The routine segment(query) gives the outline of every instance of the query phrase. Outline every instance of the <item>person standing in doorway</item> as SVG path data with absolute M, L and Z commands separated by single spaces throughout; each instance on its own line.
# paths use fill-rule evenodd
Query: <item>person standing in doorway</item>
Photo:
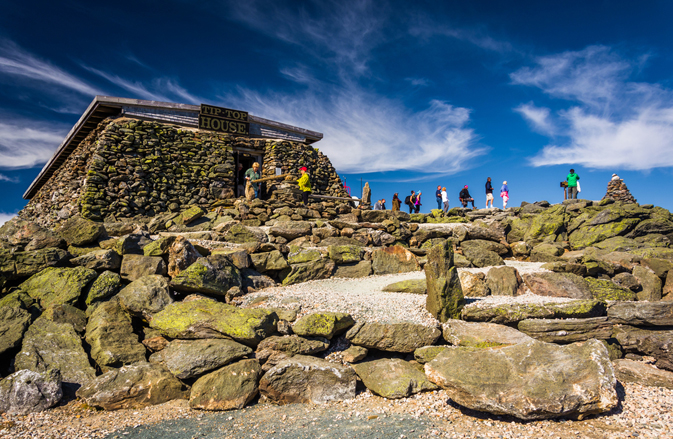
M 436 194 L 436 198 L 438 209 L 442 209 L 442 204 L 441 187 L 439 184 L 437 187 Z
M 449 201 L 446 189 L 446 187 L 443 187 L 441 192 L 441 196 L 443 205 L 443 214 L 445 217 L 448 213 L 449 205 Z
M 500 196 L 502 197 L 503 201 L 503 210 L 506 209 L 509 198 L 508 190 L 507 181 L 503 181 L 503 184 L 500 191 Z
M 258 162 L 253 162 L 252 167 L 245 172 L 246 186 L 249 182 L 254 190 L 254 197 L 259 199 L 259 183 L 252 182 L 255 180 L 259 180 L 261 177 L 261 173 L 259 172 L 260 166 Z
M 392 212 L 399 211 L 401 206 L 401 201 L 398 196 L 398 193 L 395 193 L 392 200 Z
M 299 185 L 299 188 L 302 192 L 302 199 L 304 206 L 308 206 L 308 199 L 311 192 L 311 184 L 309 175 L 306 167 L 300 167 L 300 171 L 302 175 L 297 181 Z
M 578 182 L 580 177 L 576 174 L 574 169 L 570 169 L 570 172 L 567 177 L 566 180 L 568 184 L 568 199 L 577 199 L 578 189 Z
M 486 208 L 489 208 L 489 201 L 490 203 L 490 207 L 493 208 L 493 189 L 490 176 L 489 178 L 488 176 L 485 186 L 486 198 Z

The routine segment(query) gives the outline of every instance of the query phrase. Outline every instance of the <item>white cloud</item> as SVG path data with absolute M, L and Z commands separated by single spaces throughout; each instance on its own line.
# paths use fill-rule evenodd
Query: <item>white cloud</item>
M 17 183 L 19 181 L 18 178 L 14 178 L 6 176 L 7 175 L 0 174 L 0 181 L 4 181 L 13 183 Z
M 629 82 L 629 75 L 643 65 L 643 56 L 633 60 L 626 59 L 606 46 L 591 46 L 581 51 L 571 51 L 538 58 L 535 67 L 525 67 L 509 75 L 513 83 L 537 87 L 550 96 L 570 101 L 570 107 L 552 113 L 549 108 L 537 107 L 532 103 L 521 105 L 514 109 L 530 122 L 534 129 L 551 137 L 551 142 L 529 161 L 535 166 L 566 164 L 580 164 L 591 168 L 641 170 L 673 166 L 673 109 L 673 92 L 657 84 Z
M 27 120 L 11 120 L 6 122 L 0 122 L 0 168 L 11 169 L 32 167 L 46 162 L 53 154 L 62 141 L 68 129 L 60 125 L 53 125 Z
M 4 213 L 0 213 L 0 226 L 1 226 L 11 219 L 17 215 L 16 213 L 10 214 Z
M 40 83 L 55 85 L 69 89 L 85 95 L 93 96 L 101 93 L 98 89 L 94 87 L 77 77 L 37 57 L 21 48 L 13 42 L 6 40 L 0 40 L 0 73 L 5 75 L 24 80 L 26 80 L 24 85 L 33 85 L 36 81 Z
M 431 81 L 425 78 L 410 77 L 404 79 L 409 82 L 412 86 L 417 87 L 422 87 L 429 86 L 431 82 Z

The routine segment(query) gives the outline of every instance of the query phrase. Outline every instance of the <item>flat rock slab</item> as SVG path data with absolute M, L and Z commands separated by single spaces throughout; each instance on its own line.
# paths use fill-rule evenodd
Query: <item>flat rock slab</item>
M 522 277 L 525 283 L 534 294 L 543 296 L 560 297 L 564 297 L 576 299 L 592 299 L 593 297 L 588 283 L 580 276 L 570 273 L 544 272 L 546 273 L 536 273 L 526 274 Z
M 607 312 L 609 318 L 613 323 L 640 326 L 673 326 L 673 302 L 616 302 L 609 305 Z
M 191 408 L 206 410 L 231 410 L 244 408 L 259 392 L 258 381 L 262 372 L 258 360 L 248 359 L 231 364 L 198 379 L 192 386 L 189 403 Z
M 429 381 L 424 373 L 409 363 L 401 359 L 382 359 L 354 364 L 352 366 L 366 387 L 374 393 L 388 399 L 395 399 L 404 398 L 419 392 L 437 389 L 437 386 Z
M 356 384 L 356 374 L 350 367 L 309 356 L 297 355 L 289 359 L 283 360 L 267 372 L 260 381 L 260 392 L 271 401 L 282 404 L 307 402 L 314 403 L 321 403 L 333 401 L 349 400 L 355 398 Z
M 562 346 L 532 340 L 528 342 L 500 348 L 483 349 L 467 348 L 447 349 L 424 367 L 429 380 L 446 390 L 455 402 L 471 409 L 499 415 L 510 415 L 524 420 L 543 419 L 601 413 L 609 411 L 618 405 L 615 376 L 606 347 L 598 340 Z
M 43 308 L 47 308 L 54 305 L 65 304 L 76 305 L 82 295 L 85 287 L 97 277 L 97 273 L 93 270 L 84 267 L 66 268 L 57 268 L 51 267 L 45 269 L 31 277 L 20 285 L 20 289 L 26 292 L 34 299 L 38 300 Z
M 490 347 L 508 345 L 531 341 L 531 337 L 513 328 L 503 325 L 491 323 L 475 322 L 466 322 L 458 320 L 450 320 L 442 325 L 442 333 L 445 340 L 452 345 L 457 346 L 480 347 Z
M 319 312 L 305 315 L 296 321 L 291 328 L 296 335 L 311 337 L 311 336 L 324 337 L 328 339 L 343 332 L 355 324 L 355 322 L 351 316 L 345 313 L 325 312 Z
M 24 369 L 18 371 L 11 375 L 6 377 L 0 381 L 0 413 L 16 414 L 23 415 L 30 413 L 43 411 L 57 404 L 62 397 L 61 376 L 58 369 L 51 369 L 42 373 Z
M 397 323 L 393 324 L 375 323 L 358 323 L 346 333 L 346 337 L 352 344 L 372 349 L 378 349 L 384 351 L 410 353 L 421 347 L 433 345 L 441 335 L 439 328 L 410 323 Z
M 492 304 L 487 303 L 464 307 L 461 314 L 462 320 L 508 324 L 517 323 L 525 319 L 542 318 L 556 319 L 567 318 L 586 318 L 603 316 L 606 312 L 606 303 L 596 300 L 577 300 L 567 302 L 538 304 L 532 303 Z
M 419 294 L 423 295 L 427 293 L 427 289 L 426 280 L 422 279 L 411 279 L 397 282 L 388 285 L 383 288 L 382 291 L 387 292 L 397 292 L 404 293 Z
M 108 410 L 128 409 L 132 408 L 136 409 L 163 403 L 175 399 L 182 399 L 187 397 L 187 393 L 183 389 L 182 383 L 170 373 L 168 369 L 161 365 L 157 364 L 139 362 L 135 364 L 112 370 L 94 379 L 87 385 L 80 388 L 77 392 L 77 397 L 83 399 L 88 405 Z
M 648 386 L 661 387 L 673 389 L 673 372 L 660 369 L 650 364 L 640 361 L 635 361 L 627 359 L 619 359 L 612 361 L 617 379 L 623 382 L 632 382 Z
M 172 338 L 192 339 L 205 338 L 218 338 L 229 337 L 246 345 L 255 346 L 263 339 L 275 332 L 278 319 L 274 312 L 262 309 L 244 309 L 203 298 L 194 300 L 172 303 L 155 315 L 150 323 L 151 327 L 158 330 L 165 336 Z
M 622 347 L 628 353 L 634 353 L 640 355 L 647 355 L 655 358 L 655 364 L 657 367 L 673 371 L 673 330 L 651 330 L 638 328 L 624 325 L 615 328 L 614 336 Z
M 234 341 L 225 339 L 203 339 L 201 340 L 175 340 L 171 342 L 163 349 L 151 355 L 149 359 L 150 363 L 160 363 L 167 367 L 171 373 L 180 379 L 189 379 L 218 368 L 252 353 L 252 349 Z
M 596 339 L 605 340 L 612 338 L 612 333 L 614 324 L 609 321 L 607 317 L 593 317 L 595 318 L 577 319 L 530 319 L 524 320 L 518 323 L 518 329 L 531 337 L 544 342 L 564 344 Z

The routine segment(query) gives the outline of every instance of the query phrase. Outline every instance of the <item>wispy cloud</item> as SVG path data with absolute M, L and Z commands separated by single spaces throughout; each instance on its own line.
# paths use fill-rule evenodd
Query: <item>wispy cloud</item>
M 548 108 L 537 107 L 532 103 L 519 105 L 516 110 L 533 125 L 534 129 L 551 137 L 551 142 L 529 161 L 535 166 L 562 164 L 580 164 L 591 168 L 641 170 L 673 166 L 673 155 L 669 154 L 673 147 L 673 92 L 657 84 L 628 81 L 631 75 L 642 67 L 645 58 L 628 59 L 607 46 L 592 46 L 580 51 L 572 51 L 541 57 L 535 60 L 535 66 L 521 68 L 509 76 L 514 84 L 537 87 L 547 95 L 568 101 L 569 106 L 554 113 Z
M 6 222 L 10 220 L 18 214 L 15 213 L 11 214 L 5 213 L 0 213 L 0 226 L 4 225 Z
M 28 168 L 45 163 L 53 154 L 55 150 L 62 141 L 68 129 L 62 125 L 48 124 L 22 119 L 20 120 L 11 120 L 4 122 L 0 122 L 0 169 L 7 169 Z
M 79 93 L 91 96 L 101 93 L 98 89 L 79 78 L 52 64 L 28 52 L 9 40 L 0 40 L 0 75 L 5 75 L 22 80 L 26 80 L 23 85 L 33 85 L 36 83 L 54 85 L 78 92 Z
M 415 87 L 425 87 L 429 85 L 430 85 L 431 81 L 425 78 L 409 77 L 410 78 L 405 78 L 405 80 Z
M 0 181 L 4 181 L 12 183 L 16 183 L 20 180 L 17 178 L 9 177 L 5 175 L 1 174 L 0 175 Z
M 468 28 L 457 26 L 444 22 L 439 22 L 432 17 L 425 15 L 415 15 L 411 21 L 412 23 L 409 28 L 409 33 L 418 38 L 422 38 L 426 39 L 432 37 L 439 36 L 466 42 L 481 49 L 502 54 L 516 53 L 519 51 L 508 41 L 500 40 L 491 36 L 484 29 L 474 28 Z

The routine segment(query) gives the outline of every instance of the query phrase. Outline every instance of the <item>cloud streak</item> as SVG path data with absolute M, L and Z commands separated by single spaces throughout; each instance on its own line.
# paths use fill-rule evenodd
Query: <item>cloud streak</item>
M 18 178 L 14 178 L 6 176 L 7 175 L 0 174 L 0 181 L 4 181 L 12 183 L 16 183 L 19 181 Z
M 46 163 L 63 139 L 68 129 L 60 125 L 46 124 L 28 120 L 15 120 L 6 122 L 0 122 L 0 169 L 12 169 L 27 168 Z

